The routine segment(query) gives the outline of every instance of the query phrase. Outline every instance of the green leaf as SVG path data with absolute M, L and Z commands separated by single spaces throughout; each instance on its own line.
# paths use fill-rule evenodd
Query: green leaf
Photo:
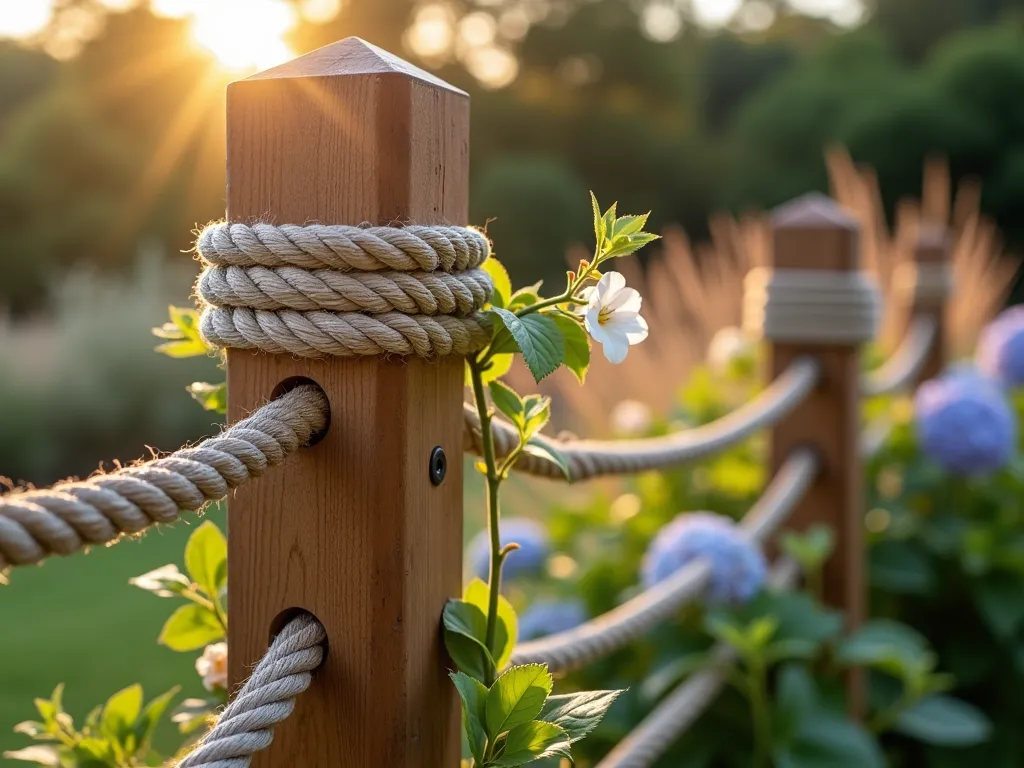
M 141 685 L 135 684 L 119 691 L 109 698 L 104 705 L 100 721 L 100 732 L 112 741 L 123 743 L 126 737 L 132 732 L 132 728 L 141 712 L 143 701 L 143 691 Z
M 489 360 L 487 368 L 482 371 L 482 382 L 486 385 L 493 381 L 498 379 L 508 373 L 511 368 L 514 361 L 514 353 L 506 353 L 493 355 Z
M 563 362 L 565 355 L 565 344 L 560 329 L 549 316 L 537 313 L 520 318 L 505 309 L 495 308 L 489 312 L 500 319 L 516 342 L 530 371 L 538 382 L 551 373 Z
M 648 233 L 638 233 L 615 241 L 613 246 L 605 253 L 603 259 L 612 258 L 624 256 L 635 252 L 647 244 L 656 240 L 660 239 L 660 236 Z
M 850 665 L 894 668 L 905 671 L 912 669 L 917 665 L 919 659 L 928 653 L 928 644 L 924 637 L 911 628 L 898 622 L 884 619 L 874 619 L 867 622 L 840 644 L 837 650 L 837 659 L 841 662 Z
M 175 651 L 190 651 L 202 648 L 209 644 L 223 639 L 225 634 L 222 626 L 210 609 L 194 603 L 180 607 L 168 618 L 157 641 Z
M 213 411 L 225 415 L 227 408 L 227 400 L 226 381 L 219 384 L 213 384 L 206 382 L 195 382 L 185 388 L 192 397 L 206 410 Z
M 505 667 L 510 659 L 518 638 L 518 621 L 516 613 L 511 603 L 503 596 L 499 594 L 497 621 L 494 646 L 490 650 L 496 664 L 496 668 L 500 670 Z M 477 577 L 466 588 L 463 599 L 467 602 L 478 607 L 485 617 L 489 608 L 489 589 L 486 583 Z
M 806 666 L 792 663 L 788 663 L 781 667 L 777 676 L 776 691 L 778 706 L 797 721 L 801 720 L 813 711 L 817 700 L 817 693 L 815 683 Z
M 624 692 L 621 690 L 597 690 L 548 697 L 537 719 L 557 725 L 567 733 L 571 744 L 581 740 L 595 729 L 619 695 Z
M 934 569 L 926 553 L 916 543 L 893 540 L 885 540 L 874 545 L 869 551 L 869 577 L 872 585 L 894 592 L 909 594 L 928 594 L 936 581 Z
M 472 754 L 478 765 L 483 766 L 483 757 L 487 742 L 487 737 L 485 721 L 485 706 L 488 690 L 481 682 L 461 672 L 454 672 L 450 676 L 458 691 L 462 702 L 463 725 Z
M 486 704 L 486 720 L 488 735 L 493 739 L 519 725 L 530 722 L 540 713 L 552 687 L 552 678 L 544 664 L 529 664 L 509 668 L 494 683 L 488 693 Z
M 593 222 L 596 244 L 596 253 L 601 253 L 604 241 L 606 237 L 607 233 L 604 223 L 604 219 L 601 213 L 599 205 L 593 192 L 591 190 L 590 194 L 593 214 Z
M 628 215 L 617 218 L 615 222 L 612 234 L 613 241 L 641 232 L 651 214 L 649 213 L 638 215 Z
M 524 401 L 524 419 L 523 432 L 526 438 L 530 438 L 546 425 L 550 417 L 550 407 L 551 401 L 550 397 L 538 395 L 530 395 Z
M 58 749 L 54 746 L 46 745 L 34 745 L 18 750 L 3 751 L 2 755 L 5 759 L 22 761 L 34 763 L 45 766 L 60 766 L 61 763 Z
M 1019 579 L 1008 575 L 992 573 L 980 580 L 973 591 L 978 611 L 995 636 L 1005 641 L 1012 639 L 1024 619 L 1024 600 L 1021 593 Z
M 169 564 L 136 577 L 129 579 L 129 584 L 153 593 L 162 597 L 172 597 L 191 587 L 192 583 L 185 575 L 181 573 L 176 565 Z
M 802 721 L 799 732 L 792 741 L 781 746 L 773 752 L 773 762 L 776 768 L 885 768 L 885 759 L 876 741 L 860 726 L 828 711 L 817 710 Z
M 512 421 L 522 432 L 524 425 L 524 402 L 512 388 L 500 381 L 491 381 L 488 385 L 492 400 L 497 409 Z
M 563 336 L 565 349 L 564 364 L 576 377 L 580 384 L 584 383 L 591 359 L 591 353 L 589 337 L 582 326 L 572 318 L 560 313 L 549 315 L 558 327 Z
M 174 698 L 180 690 L 180 686 L 175 686 L 163 694 L 152 699 L 143 709 L 133 726 L 133 731 L 139 750 L 143 751 L 148 747 L 159 724 Z
M 208 350 L 204 343 L 200 340 L 190 340 L 171 341 L 166 342 L 155 347 L 155 351 L 166 355 L 173 358 L 187 358 L 199 356 L 207 354 Z
M 226 582 L 227 541 L 223 534 L 217 526 L 210 521 L 204 521 L 189 537 L 185 551 L 185 564 L 190 577 L 196 583 L 213 599 L 216 600 L 220 589 Z
M 491 276 L 493 283 L 493 290 L 491 300 L 493 306 L 504 308 L 509 306 L 512 293 L 511 281 L 506 268 L 496 259 L 491 257 L 484 261 L 482 268 Z
M 562 728 L 547 722 L 531 721 L 517 726 L 509 731 L 504 743 L 504 750 L 499 758 L 489 761 L 486 765 L 497 767 L 520 766 L 539 758 L 548 757 L 570 757 L 568 736 Z
M 921 700 L 913 707 L 903 712 L 894 726 L 894 730 L 934 746 L 968 746 L 982 743 L 988 740 L 992 731 L 992 724 L 983 712 L 967 702 L 945 695 L 932 695 Z
M 445 643 L 452 660 L 461 671 L 478 680 L 487 678 L 487 664 L 494 665 L 494 661 L 485 644 L 486 630 L 486 616 L 478 607 L 462 600 L 449 600 L 446 604 L 443 615 L 443 621 L 445 629 Z
M 530 306 L 540 301 L 539 291 L 543 281 L 540 281 L 533 285 L 521 288 L 515 291 L 512 295 L 506 308 L 512 311 L 523 307 Z
M 572 481 L 570 469 L 566 460 L 559 451 L 547 442 L 534 437 L 530 439 L 522 452 L 542 459 L 553 462 L 559 468 L 566 480 Z
M 62 703 L 63 683 L 57 685 L 52 694 L 50 699 L 38 698 L 34 699 L 34 704 L 47 731 L 51 733 L 56 733 L 60 730 L 57 721 L 57 715 L 63 712 Z

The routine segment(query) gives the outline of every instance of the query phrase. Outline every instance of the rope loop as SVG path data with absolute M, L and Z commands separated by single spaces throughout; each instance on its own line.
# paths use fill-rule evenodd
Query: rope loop
M 755 268 L 746 276 L 743 312 L 745 328 L 773 341 L 820 344 L 858 344 L 874 338 L 881 315 L 881 305 L 878 289 L 870 277 L 859 271 L 808 270 Z
M 489 301 L 493 285 L 488 273 L 480 268 L 491 252 L 488 239 L 476 229 L 452 226 L 360 227 L 338 225 L 246 224 L 220 222 L 209 226 L 199 234 L 196 249 L 205 266 L 195 289 L 202 310 L 200 330 L 205 340 L 216 347 L 258 349 L 274 354 L 291 354 L 303 357 L 381 355 L 412 355 L 425 358 L 471 354 L 487 344 L 491 333 L 480 310 Z

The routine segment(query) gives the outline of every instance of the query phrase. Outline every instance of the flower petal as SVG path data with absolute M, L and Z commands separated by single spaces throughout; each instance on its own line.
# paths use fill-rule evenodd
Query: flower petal
M 587 311 L 584 321 L 588 332 L 594 340 L 602 344 L 614 339 L 619 338 L 624 341 L 625 337 L 620 334 L 617 335 L 611 332 L 609 328 L 599 322 L 599 309 L 593 308 Z
M 614 364 L 618 364 L 624 361 L 628 353 L 629 345 L 621 336 L 613 337 L 602 343 L 602 348 L 604 355 L 608 361 Z
M 630 345 L 639 343 L 648 337 L 649 329 L 646 320 L 638 314 L 633 312 L 617 312 L 605 321 L 603 328 L 607 333 L 625 338 Z
M 625 287 L 608 299 L 606 307 L 612 311 L 639 312 L 642 303 L 642 299 L 638 291 L 632 288 Z
M 611 298 L 626 286 L 625 278 L 618 272 L 608 272 L 601 277 L 597 285 L 596 293 L 598 302 L 602 307 L 607 305 Z

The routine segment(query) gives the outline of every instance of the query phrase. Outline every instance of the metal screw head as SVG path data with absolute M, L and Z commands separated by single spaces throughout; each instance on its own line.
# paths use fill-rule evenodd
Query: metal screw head
M 447 459 L 444 451 L 441 446 L 436 446 L 431 453 L 429 465 L 429 474 L 432 484 L 436 486 L 440 485 L 446 476 L 447 468 Z

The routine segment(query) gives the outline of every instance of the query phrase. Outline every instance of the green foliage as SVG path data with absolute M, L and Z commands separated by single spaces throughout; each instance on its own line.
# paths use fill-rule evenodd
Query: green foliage
M 63 686 L 58 686 L 49 699 L 36 699 L 35 704 L 41 720 L 22 722 L 14 728 L 16 732 L 27 736 L 40 743 L 23 749 L 4 752 L 5 758 L 64 768 L 134 768 L 140 765 L 158 765 L 163 760 L 151 747 L 153 735 L 179 689 L 174 688 L 144 704 L 144 694 L 141 686 L 133 685 L 114 694 L 101 706 L 91 711 L 80 730 L 75 727 L 73 719 L 64 711 L 62 702 Z

